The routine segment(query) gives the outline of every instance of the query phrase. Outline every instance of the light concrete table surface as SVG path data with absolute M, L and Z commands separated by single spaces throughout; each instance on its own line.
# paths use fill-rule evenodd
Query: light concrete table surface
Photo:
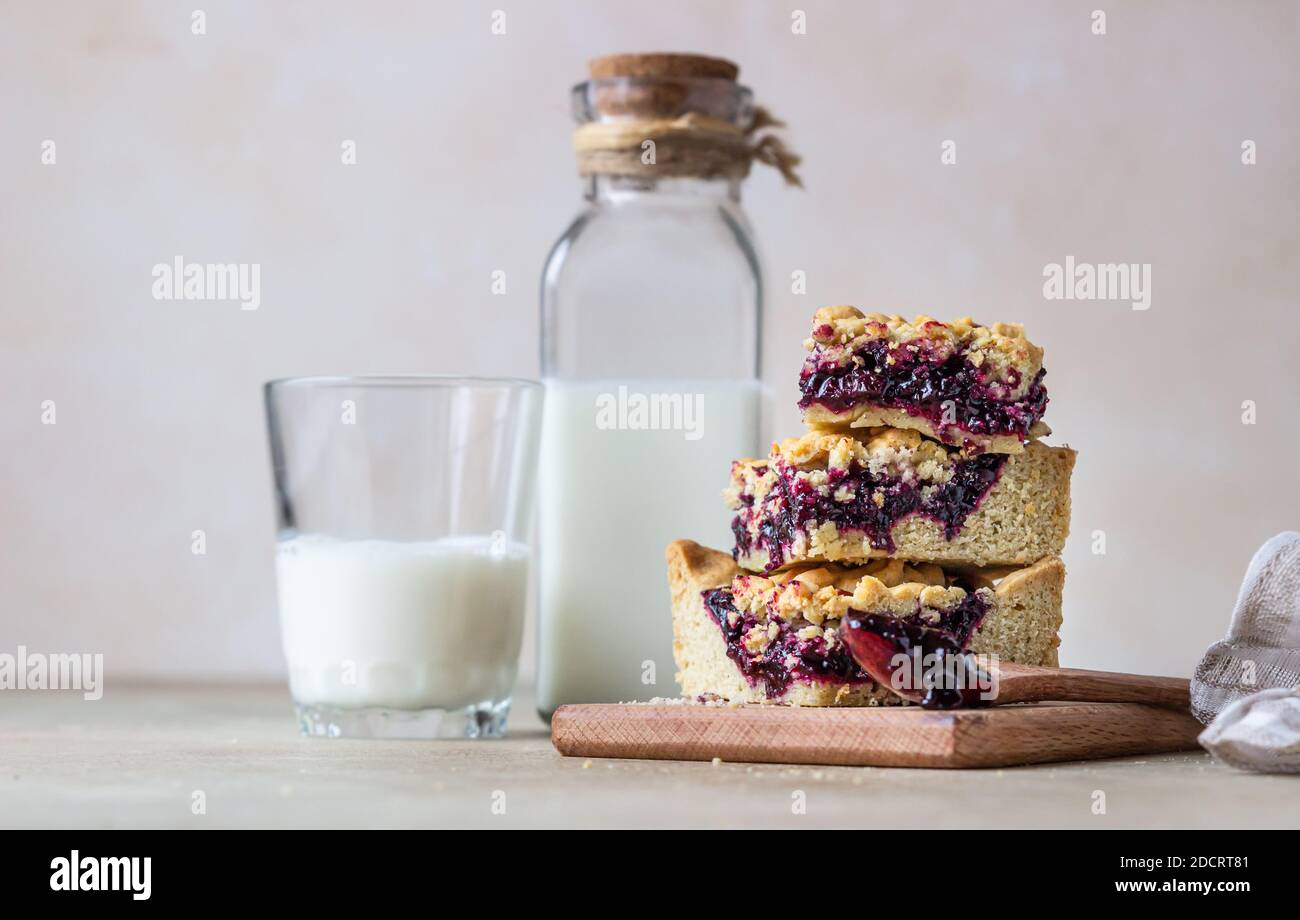
M 509 738 L 497 741 L 362 741 L 300 738 L 285 687 L 236 685 L 117 685 L 92 703 L 75 693 L 0 691 L 0 826 L 11 828 L 257 828 L 782 827 L 957 828 L 1300 827 L 1300 777 L 1254 775 L 1232 770 L 1199 753 L 991 770 L 959 771 L 569 759 L 556 754 L 527 694 L 515 705 Z

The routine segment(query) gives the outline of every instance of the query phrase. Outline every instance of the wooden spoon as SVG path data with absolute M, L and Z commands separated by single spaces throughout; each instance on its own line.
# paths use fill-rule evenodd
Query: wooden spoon
M 1133 702 L 1186 710 L 1190 709 L 1189 683 L 1188 679 L 1078 669 L 1039 667 L 1000 661 L 987 666 L 993 677 L 996 688 L 993 700 L 994 704 L 1046 701 L 1109 702 Z
M 1132 702 L 1186 710 L 1190 708 L 1189 683 L 1187 679 L 1022 665 L 964 652 L 954 638 L 946 632 L 882 615 L 850 613 L 843 621 L 840 636 L 859 665 L 878 683 L 904 698 L 930 708 L 951 708 L 1042 701 L 1105 702 Z

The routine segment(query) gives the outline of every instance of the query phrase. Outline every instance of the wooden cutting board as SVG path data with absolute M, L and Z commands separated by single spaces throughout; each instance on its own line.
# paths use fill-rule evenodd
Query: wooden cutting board
M 810 708 L 751 705 L 734 707 L 697 705 L 578 704 L 561 706 L 552 718 L 552 742 L 560 754 L 577 757 L 656 759 L 868 766 L 947 768 L 991 767 L 1157 753 L 1195 749 L 1202 726 L 1188 712 L 1130 703 L 1041 703 L 968 710 L 929 711 L 914 707 Z

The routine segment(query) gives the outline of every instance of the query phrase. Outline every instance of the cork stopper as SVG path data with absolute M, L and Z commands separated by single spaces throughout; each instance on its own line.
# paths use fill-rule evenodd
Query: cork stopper
M 785 127 L 764 108 L 754 105 L 752 91 L 738 82 L 739 66 L 724 59 L 694 54 L 648 53 L 608 55 L 589 60 L 590 78 L 571 89 L 572 110 L 579 125 L 573 138 L 580 176 L 618 176 L 653 180 L 670 177 L 690 177 L 744 179 L 755 161 L 778 169 L 788 185 L 801 185 L 796 169 L 801 159 L 771 129 Z M 646 141 L 654 140 L 655 157 L 644 159 Z
M 592 82 L 592 106 L 599 117 L 675 118 L 691 111 L 730 118 L 731 112 L 717 111 L 727 107 L 727 102 L 737 95 L 739 66 L 726 60 L 694 54 L 648 53 L 608 55 L 590 60 L 589 66 Z
M 739 66 L 727 60 L 702 55 L 671 53 L 610 54 L 589 61 L 590 78 L 597 79 L 625 77 L 630 78 L 667 79 L 676 78 L 706 78 L 736 81 L 739 73 Z

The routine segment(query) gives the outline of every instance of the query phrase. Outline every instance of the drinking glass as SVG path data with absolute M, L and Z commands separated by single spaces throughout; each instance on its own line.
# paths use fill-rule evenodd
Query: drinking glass
M 292 695 L 303 734 L 336 737 L 502 737 L 517 671 L 527 593 L 542 391 L 537 382 L 513 379 L 430 377 L 320 377 L 276 380 L 264 386 L 278 516 L 277 579 L 281 629 Z

